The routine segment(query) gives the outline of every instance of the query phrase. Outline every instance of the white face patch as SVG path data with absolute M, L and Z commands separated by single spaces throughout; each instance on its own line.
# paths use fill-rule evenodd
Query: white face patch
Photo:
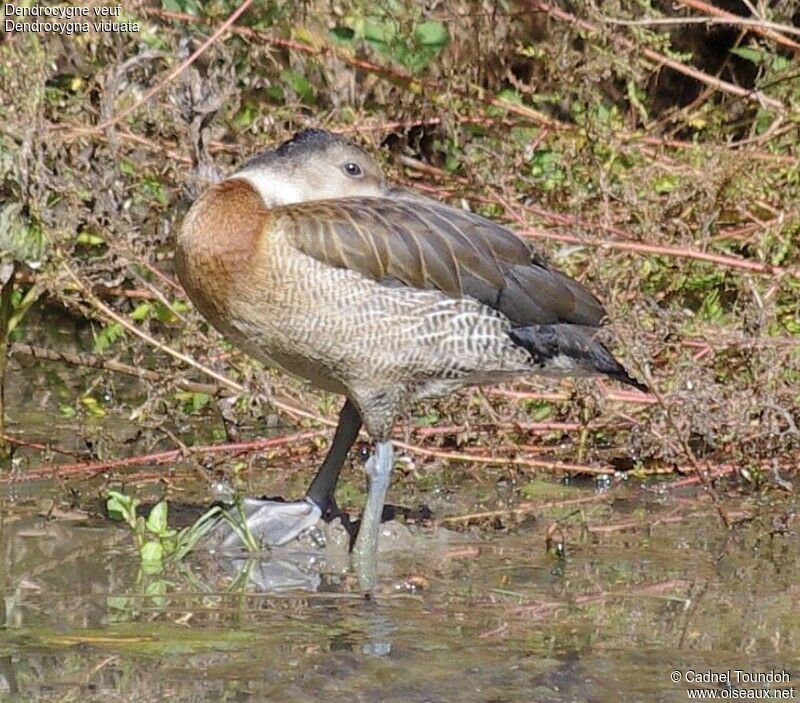
M 385 192 L 382 182 L 368 179 L 349 179 L 339 167 L 334 167 L 327 163 L 318 164 L 313 168 L 304 168 L 284 169 L 279 163 L 274 165 L 255 165 L 241 170 L 231 175 L 230 179 L 239 178 L 248 181 L 261 197 L 265 207 L 270 208 L 317 200 L 359 197 L 382 197 Z
M 271 171 L 262 168 L 242 171 L 234 173 L 230 178 L 240 178 L 248 181 L 260 195 L 266 207 L 270 208 L 302 202 L 308 199 L 306 193 L 294 182 L 285 177 L 281 177 Z

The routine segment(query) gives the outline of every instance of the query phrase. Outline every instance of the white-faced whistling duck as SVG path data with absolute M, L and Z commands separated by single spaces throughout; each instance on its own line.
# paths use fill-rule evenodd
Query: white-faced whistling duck
M 275 149 L 252 158 L 228 178 L 208 189 L 192 206 L 178 232 L 176 271 L 191 300 L 213 326 L 251 356 L 346 398 L 332 444 L 303 501 L 291 503 L 264 501 L 248 518 L 249 527 L 267 544 L 286 543 L 335 507 L 334 492 L 340 469 L 363 424 L 376 446 L 366 465 L 368 495 L 354 551 L 354 566 L 364 587 L 374 586 L 380 521 L 394 461 L 390 434 L 397 415 L 418 400 L 447 395 L 467 386 L 505 381 L 526 374 L 565 375 L 605 375 L 646 391 L 593 335 L 606 318 L 602 304 L 584 286 L 551 267 L 510 230 L 483 217 L 387 185 L 379 165 L 361 149 L 341 137 L 323 130 L 306 130 Z

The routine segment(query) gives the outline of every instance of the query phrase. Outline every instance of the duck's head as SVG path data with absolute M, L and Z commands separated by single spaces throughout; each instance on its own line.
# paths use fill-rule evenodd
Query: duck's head
M 360 148 L 342 137 L 323 130 L 304 130 L 273 150 L 262 153 L 247 161 L 231 178 L 240 178 L 249 181 L 263 199 L 265 205 L 270 208 L 304 201 L 354 197 L 379 196 L 385 194 L 386 188 L 384 176 L 378 164 Z

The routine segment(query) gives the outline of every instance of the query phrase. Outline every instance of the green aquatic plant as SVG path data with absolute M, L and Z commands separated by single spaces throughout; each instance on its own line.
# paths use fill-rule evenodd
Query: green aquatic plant
M 179 561 L 186 557 L 209 532 L 221 521 L 225 521 L 251 553 L 261 550 L 247 526 L 245 513 L 241 502 L 237 501 L 228 509 L 216 504 L 205 512 L 191 525 L 179 530 L 169 525 L 169 507 L 166 499 L 156 503 L 146 517 L 137 513 L 141 500 L 117 491 L 108 491 L 106 506 L 109 518 L 127 523 L 130 528 L 144 571 L 148 573 L 159 573 L 167 560 Z

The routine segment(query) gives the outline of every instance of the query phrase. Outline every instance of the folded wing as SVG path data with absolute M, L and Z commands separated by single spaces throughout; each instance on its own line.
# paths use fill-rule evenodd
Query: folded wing
M 548 266 L 540 255 L 533 251 L 510 230 L 480 216 L 419 197 L 398 194 L 391 198 L 363 198 L 311 201 L 272 210 L 299 250 L 330 266 L 350 269 L 378 281 L 424 289 L 434 289 L 452 297 L 472 297 L 506 315 L 516 327 L 561 323 L 596 327 L 602 323 L 606 312 L 595 296 L 580 284 Z

